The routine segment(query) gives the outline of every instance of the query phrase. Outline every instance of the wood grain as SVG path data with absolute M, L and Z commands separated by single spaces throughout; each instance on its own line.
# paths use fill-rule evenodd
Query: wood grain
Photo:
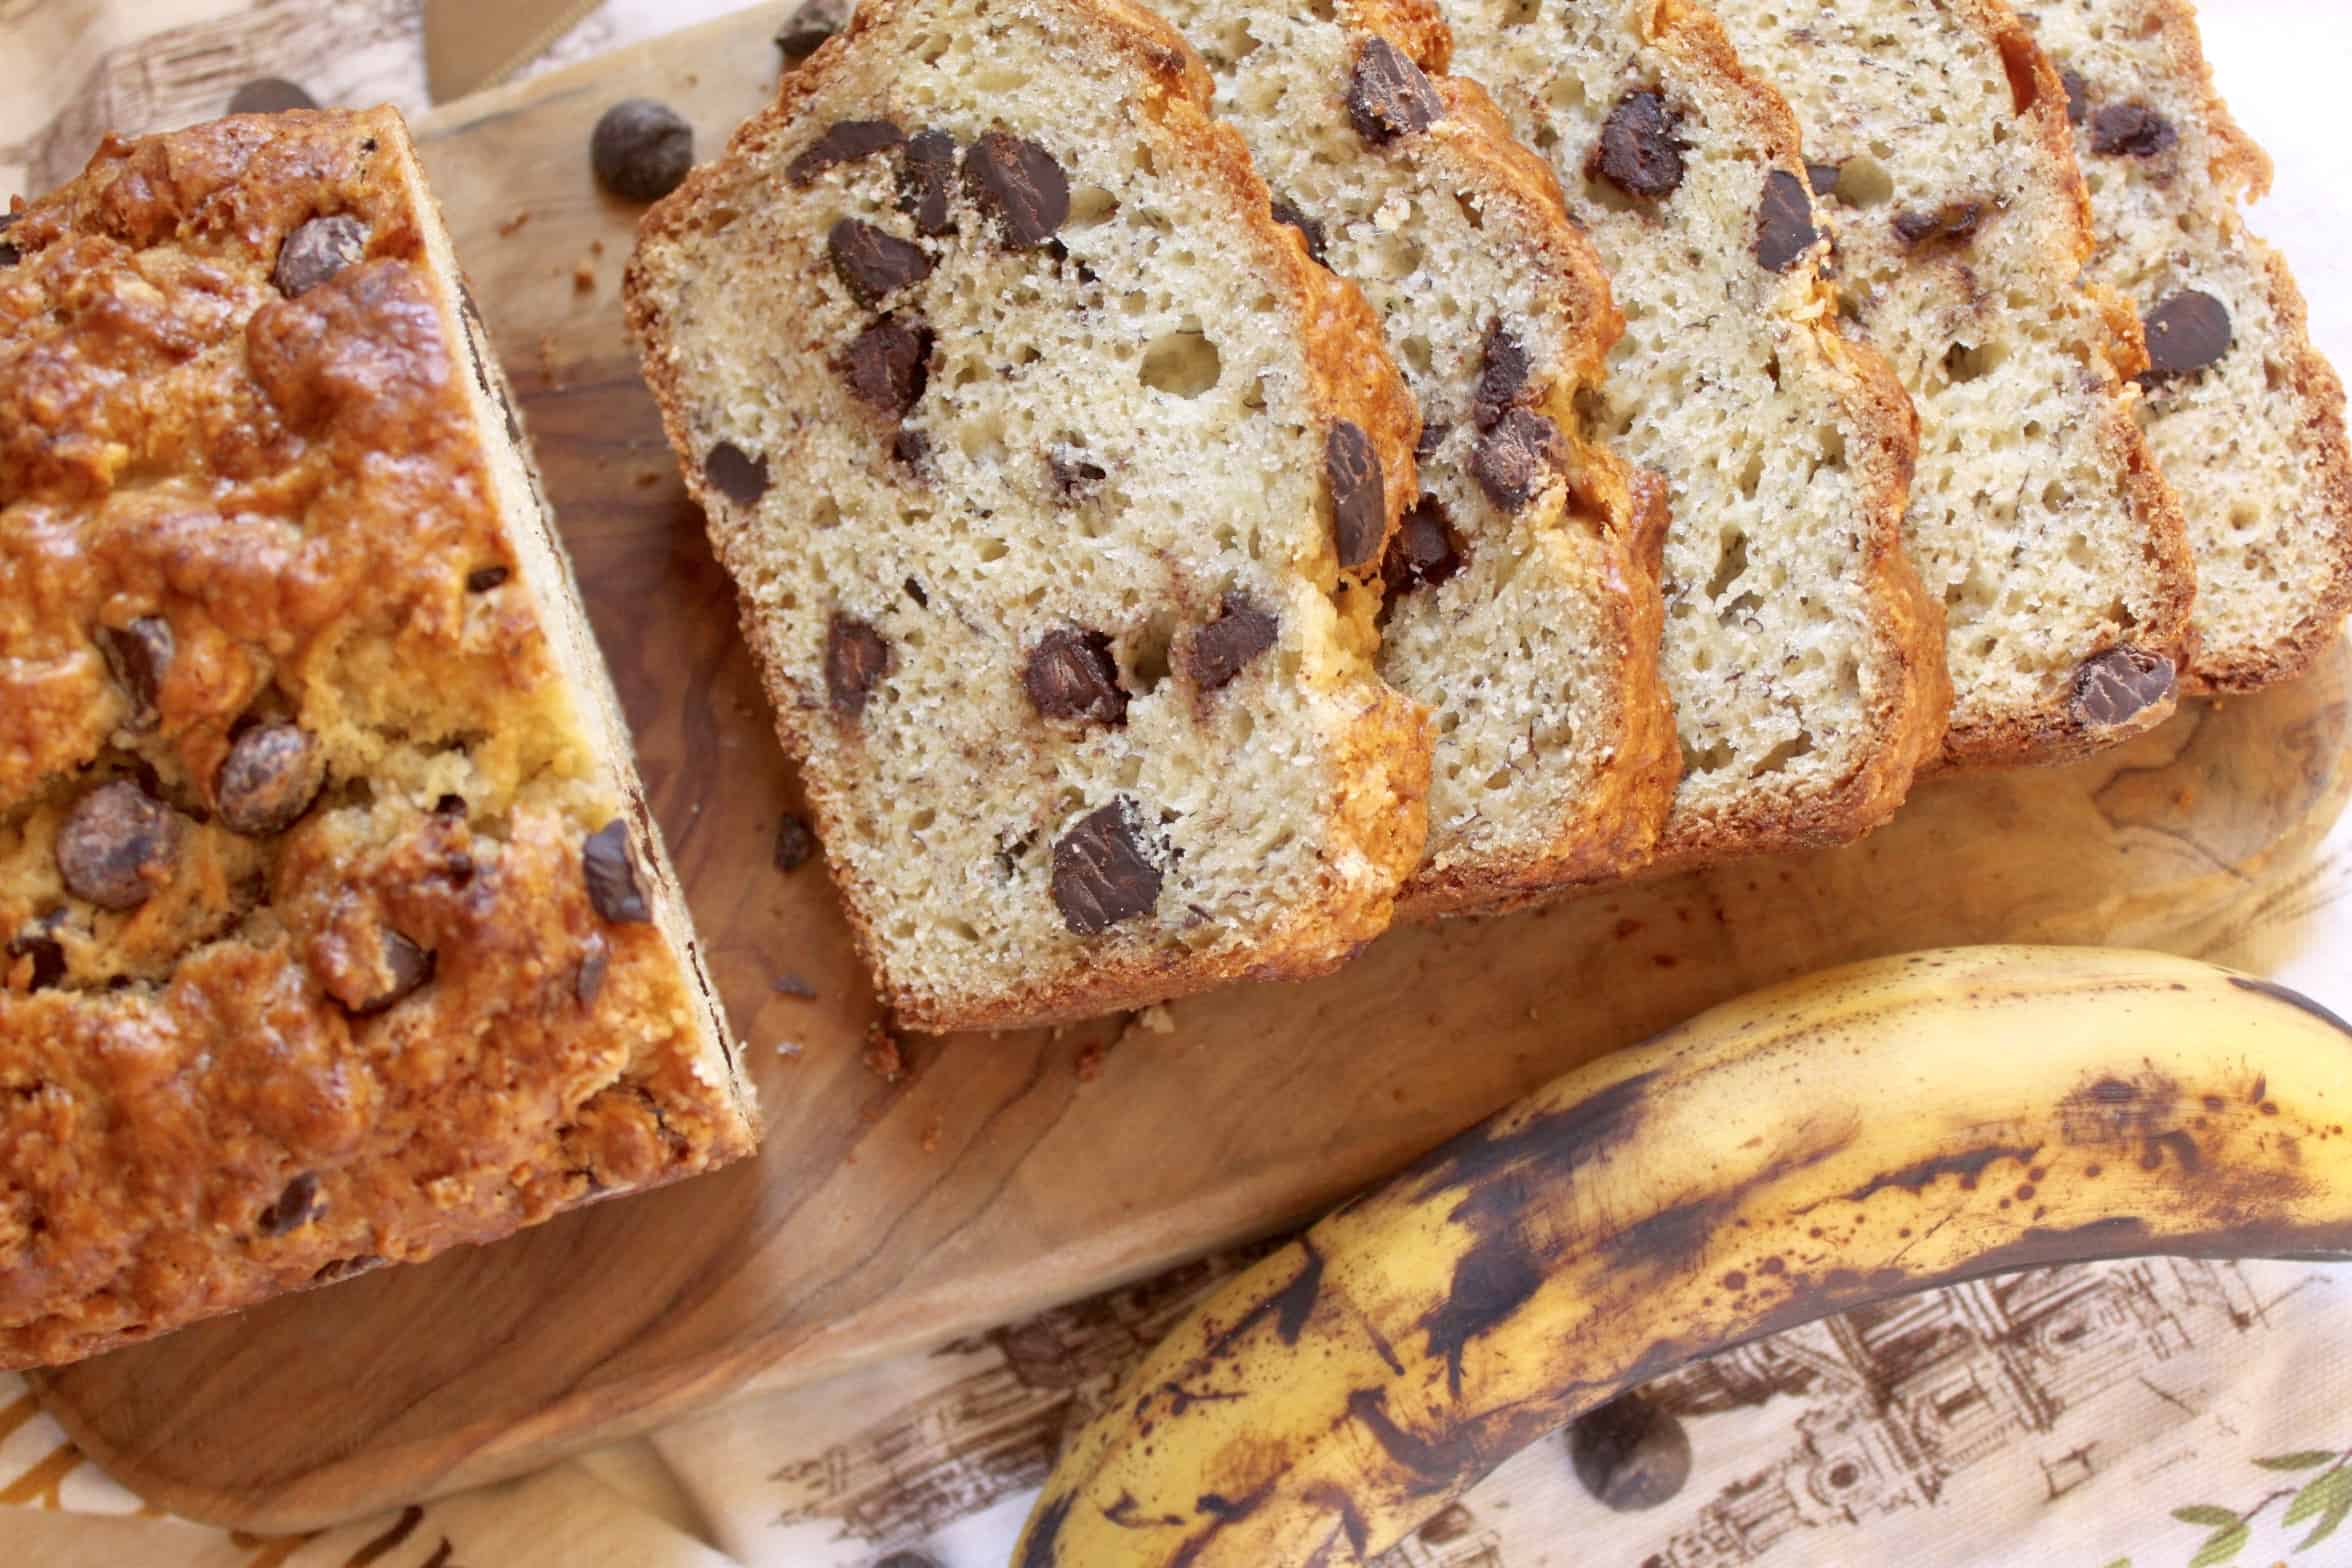
M 749 1041 L 771 1128 L 761 1160 L 682 1187 L 572 1215 L 515 1240 L 284 1301 L 40 1379 L 44 1401 L 96 1461 L 152 1501 L 195 1518 L 272 1531 L 312 1526 L 532 1468 L 560 1452 L 646 1426 L 749 1386 L 805 1380 L 1019 1315 L 1307 1215 L 1554 1075 L 1740 991 L 1835 961 L 1929 945 L 1993 940 L 2100 941 L 2194 950 L 2255 918 L 2289 919 L 2313 848 L 2352 792 L 2352 657 L 2340 646 L 2309 681 L 2225 708 L 2201 704 L 2122 751 L 2061 770 L 1952 779 L 1924 789 L 1893 825 L 1862 845 L 1620 889 L 1526 916 L 1394 933 L 1343 974 L 1300 988 L 1248 988 L 1175 1005 L 1164 1034 L 1133 1018 L 1063 1032 L 906 1043 L 903 1079 L 887 1083 L 862 1060 L 877 1015 L 818 867 L 780 875 L 769 862 L 776 817 L 795 797 L 716 571 L 638 380 L 614 297 L 634 213 L 597 195 L 586 174 L 587 129 L 611 100 L 646 93 L 689 112 L 706 156 L 773 85 L 775 5 L 444 111 L 421 128 L 427 161 L 524 409 L 641 748 L 643 767 L 736 1025 Z M 814 986 L 814 1001 L 773 989 L 788 974 Z

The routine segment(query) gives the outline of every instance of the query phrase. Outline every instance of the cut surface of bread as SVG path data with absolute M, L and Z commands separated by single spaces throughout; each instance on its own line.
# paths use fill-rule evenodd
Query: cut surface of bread
M 1502 906 L 1631 869 L 1647 855 L 1670 800 L 1678 758 L 1657 664 L 1660 609 L 1625 467 L 1591 440 L 1578 399 L 1595 388 L 1619 324 L 1598 259 L 1568 221 L 1548 167 L 1512 139 L 1482 92 L 1443 75 L 1444 30 L 1431 13 L 1345 0 L 1326 13 L 1266 0 L 1163 0 L 1160 8 L 1202 53 L 1217 84 L 1216 110 L 1242 132 L 1276 205 L 1316 258 L 1364 290 L 1423 419 L 1419 496 L 1388 553 L 1380 671 L 1435 715 L 1429 846 L 1405 905 L 1420 915 Z
M 2117 296 L 2082 279 L 2092 240 L 2060 80 L 2002 0 L 1721 0 L 1715 7 L 1743 63 L 1776 83 L 1795 110 L 1835 228 L 1841 310 L 1852 329 L 1889 356 L 1916 404 L 1922 432 L 1905 536 L 1928 589 L 1943 605 L 1954 700 L 1944 757 L 1955 764 L 2057 761 L 2150 727 L 2171 711 L 2190 649 L 2193 575 L 2178 505 L 2149 455 L 2129 401 L 2141 361 L 2137 319 Z
M 1164 21 L 1116 0 L 884 0 L 785 79 L 778 101 L 646 220 L 626 294 L 667 426 L 730 574 L 787 743 L 800 759 L 833 869 L 887 1001 L 912 1028 L 1005 1027 L 1137 1005 L 1228 979 L 1315 974 L 1381 931 L 1423 847 L 1428 761 L 1426 717 L 1374 674 L 1382 551 L 1412 488 L 1416 420 L 1361 296 L 1305 257 L 1231 130 L 1212 121 L 1202 65 Z
M 83 176 L 18 214 L 0 246 L 0 1093 L 0 1365 L 65 1361 L 267 1297 L 498 1236 L 581 1202 L 703 1171 L 752 1149 L 753 1107 L 632 765 L 630 743 L 496 371 L 399 116 L 383 111 L 249 116 L 101 148 Z
M 2141 378 L 2140 420 L 2162 471 L 2181 501 L 2197 571 L 2195 688 L 2242 693 L 2301 673 L 2336 634 L 2352 601 L 2352 458 L 2347 457 L 2342 382 L 2309 341 L 2304 303 L 2283 257 L 2246 227 L 2238 207 L 2268 189 L 2270 162 L 2234 121 L 2211 83 L 2191 7 L 2183 0 L 2037 0 L 2020 8 L 2060 74 L 2098 234 L 2090 275 L 2119 292 L 2141 316 L 2152 366 Z
M 1679 731 L 1683 777 L 1654 864 L 1659 869 L 1854 837 L 1888 816 L 1940 738 L 1945 700 L 1940 626 L 1902 552 L 1899 531 L 1914 432 L 1908 404 L 1883 362 L 1840 337 L 1822 274 L 1829 250 L 1810 219 L 1794 121 L 1770 90 L 1743 73 L 1706 15 L 1638 0 L 1447 0 L 1455 71 L 1484 85 L 1522 138 L 1550 158 L 1575 216 L 1607 264 L 1626 328 L 1587 404 L 1618 452 L 1653 475 L 1665 506 L 1663 665 Z

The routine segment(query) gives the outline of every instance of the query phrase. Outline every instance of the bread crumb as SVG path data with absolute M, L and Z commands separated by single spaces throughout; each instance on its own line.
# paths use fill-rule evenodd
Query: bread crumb
M 596 278 L 593 265 L 584 259 L 575 268 L 573 274 L 573 287 L 575 292 L 581 294 L 593 293 L 596 285 Z
M 634 482 L 638 489 L 651 488 L 659 484 L 664 476 L 659 470 L 644 470 L 637 475 Z
M 1162 1004 L 1153 1004 L 1142 1009 L 1136 1016 L 1136 1021 L 1145 1031 L 1160 1035 L 1172 1034 L 1175 1030 L 1175 1021 L 1166 1006 Z
M 591 241 L 589 248 L 591 255 L 601 257 L 605 251 L 604 243 L 600 238 Z
M 521 230 L 531 220 L 531 213 L 526 209 L 518 211 L 510 217 L 496 224 L 496 232 L 501 238 L 510 237 Z
M 1099 1044 L 1089 1044 L 1079 1051 L 1075 1060 L 1075 1075 L 1081 1084 L 1092 1083 L 1100 1077 L 1103 1068 L 1104 1050 Z
M 921 1150 L 926 1154 L 936 1154 L 943 1143 L 944 1123 L 943 1117 L 933 1116 L 925 1126 L 921 1135 L 920 1144 Z
M 868 1026 L 867 1035 L 868 1044 L 861 1058 L 867 1068 L 887 1083 L 894 1084 L 901 1082 L 906 1076 L 906 1067 L 898 1042 L 883 1023 L 877 1022 Z

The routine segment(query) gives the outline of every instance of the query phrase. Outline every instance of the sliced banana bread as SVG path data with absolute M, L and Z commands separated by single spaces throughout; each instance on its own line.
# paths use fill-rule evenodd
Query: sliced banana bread
M 1620 452 L 1650 472 L 1666 509 L 1664 669 L 1679 728 L 1684 774 L 1655 862 L 1660 868 L 1851 837 L 1884 820 L 1940 738 L 1945 700 L 1941 628 L 1901 550 L 1899 530 L 1914 433 L 1907 401 L 1881 360 L 1840 337 L 1822 275 L 1829 251 L 1809 213 L 1795 122 L 1770 90 L 1743 73 L 1706 14 L 1637 0 L 1449 0 L 1456 70 L 1489 88 L 1511 124 L 1556 167 L 1571 209 L 1608 265 L 1627 327 L 1586 405 Z
M 1621 328 L 1597 257 L 1568 221 L 1548 167 L 1512 139 L 1482 91 L 1442 75 L 1446 33 L 1430 13 L 1350 0 L 1321 13 L 1267 0 L 1161 0 L 1160 8 L 1204 55 L 1217 85 L 1217 110 L 1243 133 L 1281 216 L 1315 257 L 1360 286 L 1386 325 L 1389 344 L 1422 415 L 1419 496 L 1388 552 L 1381 672 L 1436 715 L 1428 853 L 1405 898 L 1415 914 L 1502 907 L 1566 885 L 1628 871 L 1646 856 L 1670 802 L 1678 757 L 1657 663 L 1660 609 L 1625 467 L 1592 440 L 1578 397 L 1598 387 L 1605 352 Z
M 2191 645 L 2193 575 L 2178 504 L 2153 463 L 2132 411 L 2129 378 L 2143 367 L 2136 314 L 2117 296 L 2082 279 L 2092 240 L 2060 79 L 2002 0 L 1720 0 L 1717 10 L 1741 58 L 1789 96 L 1836 227 L 1841 309 L 1850 325 L 1891 359 L 1918 407 L 1922 439 L 1905 532 L 1916 563 L 1945 610 L 1954 702 L 1944 756 L 1958 764 L 2056 760 L 2153 725 L 2171 710 Z
M 1140 1004 L 1228 979 L 1326 970 L 1382 929 L 1422 850 L 1429 751 L 1425 716 L 1374 674 L 1383 551 L 1413 487 L 1416 420 L 1360 294 L 1308 260 L 1230 128 L 1213 122 L 1202 63 L 1163 21 L 1120 0 L 879 0 L 782 82 L 779 100 L 646 219 L 626 296 L 668 430 L 740 599 L 786 742 L 801 760 L 835 874 L 885 996 L 906 1024 L 925 1029 L 1013 1026 Z
M 2333 636 L 2352 603 L 2352 458 L 2347 458 L 2342 383 L 2308 340 L 2304 303 L 2282 256 L 2245 227 L 2238 206 L 2268 189 L 2270 161 L 2236 124 L 2211 84 L 2191 7 L 2183 0 L 2040 0 L 2020 7 L 2060 74 L 2099 239 L 2090 274 L 2121 293 L 2142 316 L 2150 359 L 2137 409 L 2149 443 L 2183 506 L 2197 571 L 2195 688 L 2245 692 L 2301 672 Z

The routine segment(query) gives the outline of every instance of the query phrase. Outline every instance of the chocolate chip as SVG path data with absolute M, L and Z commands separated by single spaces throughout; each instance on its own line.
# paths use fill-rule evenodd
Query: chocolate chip
M 862 221 L 845 218 L 837 221 L 828 233 L 827 248 L 835 272 L 861 306 L 876 307 L 893 292 L 927 278 L 935 264 L 933 258 L 917 246 Z
M 312 110 L 318 107 L 316 100 L 302 86 L 282 78 L 262 77 L 248 82 L 238 88 L 229 101 L 225 112 L 232 115 L 253 113 L 272 114 L 295 110 Z
M 1023 673 L 1023 686 L 1032 708 L 1043 717 L 1058 720 L 1085 720 L 1112 726 L 1124 724 L 1129 696 L 1121 686 L 1108 637 L 1084 628 L 1059 628 L 1047 633 L 1030 652 Z
M 1060 443 L 1047 451 L 1047 463 L 1056 488 L 1063 499 L 1072 501 L 1084 499 L 1107 477 L 1107 471 L 1101 466 L 1089 460 L 1083 448 Z
M 1568 1441 L 1572 1466 L 1588 1492 L 1613 1511 L 1630 1512 L 1658 1507 L 1680 1493 L 1693 1466 L 1690 1440 L 1676 1416 L 1637 1393 L 1624 1394 L 1577 1419 L 1569 1428 Z
M 2177 140 L 2175 128 L 2162 116 L 2141 104 L 2117 104 L 2100 109 L 2091 120 L 2091 145 L 2094 152 L 2103 155 L 2149 158 L 2169 150 Z
M 1471 457 L 1471 473 L 1490 500 L 1505 512 L 1516 512 L 1544 487 L 1547 475 L 1565 460 L 1565 446 L 1557 426 L 1549 418 L 1524 409 L 1514 409 L 1478 438 Z
M 600 994 L 608 974 L 610 961 L 610 946 L 600 934 L 591 933 L 584 944 L 574 983 L 575 1000 L 584 1008 L 592 1007 Z
M 1416 460 L 1427 462 L 1437 454 L 1452 427 L 1444 421 L 1425 421 L 1415 447 Z
M 1475 426 L 1481 430 L 1489 429 L 1525 397 L 1531 373 L 1531 359 L 1523 345 L 1505 329 L 1499 320 L 1490 325 L 1483 341 L 1480 376 L 1473 395 L 1472 413 Z
M 318 1197 L 318 1181 L 315 1173 L 306 1171 L 298 1174 L 289 1181 L 274 1202 L 262 1209 L 257 1217 L 257 1228 L 264 1237 L 279 1237 L 311 1223 L 323 1209 Z
M 1785 272 L 1814 245 L 1821 235 L 1813 224 L 1810 198 L 1806 183 L 1784 170 L 1774 169 L 1767 174 L 1759 215 L 1755 253 L 1758 263 L 1770 272 Z
M 1809 162 L 1806 165 L 1808 183 L 1814 196 L 1828 196 L 1833 192 L 1842 172 L 1842 164 Z
M 468 806 L 464 796 L 453 793 L 447 793 L 438 797 L 433 808 L 434 814 L 445 817 L 462 819 L 468 814 Z
M 2084 662 L 2075 675 L 2071 704 L 2072 712 L 2081 723 L 2102 727 L 2122 724 L 2149 708 L 2170 699 L 2175 689 L 2175 671 L 2172 659 L 2135 648 L 2119 647 L 2104 652 Z
M 735 504 L 747 507 L 755 505 L 766 493 L 769 483 L 768 467 L 764 457 L 754 457 L 733 443 L 722 441 L 711 450 L 705 461 L 704 474 L 709 485 Z
M 594 178 L 606 191 L 625 200 L 644 203 L 665 197 L 681 183 L 694 161 L 693 130 L 686 120 L 667 106 L 649 99 L 633 98 L 614 104 L 601 115 L 592 132 L 590 153 Z
M 1321 222 L 1309 217 L 1299 208 L 1284 198 L 1274 197 L 1271 203 L 1271 213 L 1276 222 L 1292 227 L 1299 234 L 1310 257 L 1319 264 L 1328 266 L 1326 251 L 1327 231 Z
M 2211 294 L 2188 289 L 2170 297 L 2145 316 L 2143 322 L 2150 361 L 2149 376 L 2160 377 L 2196 371 L 2212 365 L 2225 355 L 2233 343 L 2232 321 L 2225 305 Z
M 274 836 L 292 826 L 309 809 L 324 782 L 325 760 L 312 736 L 292 723 L 269 723 L 246 730 L 232 746 L 216 777 L 215 794 L 222 823 L 235 833 L 250 837 Z
M 899 126 L 885 119 L 847 120 L 834 123 L 813 143 L 792 159 L 786 170 L 788 180 L 797 187 L 808 187 L 823 171 L 840 164 L 859 161 L 900 146 L 906 140 Z
M 491 591 L 507 582 L 511 574 L 510 568 L 504 565 L 495 565 L 476 569 L 468 574 L 464 584 L 469 593 L 481 593 Z
M 1163 872 L 1148 855 L 1135 804 L 1123 796 L 1082 818 L 1052 846 L 1051 896 L 1069 931 L 1082 936 L 1096 935 L 1121 922 L 1153 911 L 1163 883 Z
M 0 267 L 13 267 L 21 261 L 21 252 L 14 245 L 0 241 Z M 9 212 L 0 214 L 0 233 L 5 233 L 19 220 L 20 214 Z
M 1391 539 L 1383 563 L 1384 591 L 1392 597 L 1445 582 L 1460 570 L 1465 557 L 1465 545 L 1453 528 L 1443 506 L 1435 495 L 1425 493 L 1403 514 L 1398 531 Z
M 853 0 L 809 0 L 787 19 L 774 36 L 774 42 L 788 65 L 797 65 L 848 23 Z
M 829 703 L 836 713 L 852 719 L 861 716 L 874 690 L 892 666 L 892 649 L 877 629 L 863 620 L 834 613 L 829 624 L 824 659 L 824 673 Z
M 1981 228 L 1985 213 L 1983 204 L 1975 201 L 1955 201 L 1931 212 L 1906 211 L 1898 214 L 1892 221 L 1894 232 L 1907 248 L 1917 249 L 1933 244 L 1966 244 Z
M 928 361 L 934 337 L 928 326 L 906 324 L 887 315 L 864 328 L 849 344 L 841 366 L 852 393 L 861 401 L 895 420 L 908 412 L 921 397 L 927 383 Z
M 902 427 L 894 433 L 891 450 L 894 459 L 916 473 L 918 477 L 923 474 L 931 449 L 930 437 L 925 431 Z
M 84 795 L 68 816 L 54 844 L 55 859 L 66 886 L 74 894 L 104 909 L 121 912 L 137 908 L 169 879 L 180 846 L 180 819 L 166 806 L 149 797 L 135 780 L 116 779 Z
M 1422 70 L 1386 39 L 1376 36 L 1363 43 L 1352 68 L 1345 102 L 1351 123 L 1365 141 L 1377 146 L 1426 130 L 1444 115 L 1443 103 Z
M 131 728 L 151 728 L 159 716 L 159 695 L 175 654 L 175 640 L 169 623 L 161 617 L 138 617 L 121 628 L 100 628 L 97 640 L 103 656 L 114 678 L 132 700 Z
M 615 924 L 643 923 L 652 919 L 650 905 L 640 886 L 634 848 L 625 820 L 616 818 L 589 836 L 584 843 L 582 859 L 584 878 L 591 903 L 603 920 Z
M 2089 89 L 2086 78 L 2070 67 L 2061 70 L 2060 75 L 2067 102 L 2067 112 L 2070 123 L 2078 127 L 2084 124 L 2088 116 Z
M 368 995 L 355 1000 L 346 999 L 351 1011 L 360 1016 L 370 1016 L 384 1012 L 422 988 L 433 976 L 437 968 L 437 954 L 422 947 L 401 933 L 387 926 L 380 932 L 380 967 L 382 983 Z
M 1185 655 L 1185 669 L 1198 691 L 1206 693 L 1221 689 L 1276 642 L 1277 618 L 1243 594 L 1230 591 L 1224 598 L 1219 616 L 1194 632 Z
M 328 280 L 364 255 L 369 239 L 368 229 L 358 220 L 345 214 L 312 218 L 299 226 L 282 243 L 272 274 L 273 284 L 285 298 L 296 298 Z
M 37 991 L 54 986 L 64 978 L 69 967 L 64 948 L 54 933 L 65 921 L 67 911 L 61 906 L 25 927 L 9 940 L 5 952 L 10 960 L 31 959 L 30 990 Z M 4 988 L 4 976 L 11 965 L 0 965 L 0 988 Z
M 1069 209 L 1069 187 L 1063 169 L 1050 153 L 1030 140 L 994 131 L 985 134 L 964 154 L 964 181 L 983 212 L 995 221 L 1006 243 L 1016 249 L 1034 248 L 1045 242 L 1066 220 Z
M 389 1260 L 381 1254 L 364 1253 L 345 1258 L 331 1260 L 319 1266 L 312 1276 L 312 1283 L 321 1285 L 339 1281 L 385 1266 Z
M 1659 198 L 1676 191 L 1684 177 L 1683 153 L 1687 146 L 1676 135 L 1678 121 L 1659 92 L 1637 89 L 1624 95 L 1611 111 L 1586 166 L 1587 175 L 1601 177 L 1625 193 L 1638 198 Z
M 1325 460 L 1326 478 L 1333 510 L 1333 539 L 1341 568 L 1359 567 L 1375 559 L 1383 543 L 1387 525 L 1382 464 L 1366 433 L 1352 422 L 1335 421 L 1327 434 Z
M 948 207 L 958 151 L 953 136 L 945 132 L 934 129 L 919 131 L 907 142 L 899 178 L 899 210 L 913 217 L 918 234 L 936 237 L 953 231 Z
M 817 839 L 803 818 L 790 812 L 780 814 L 773 845 L 773 863 L 776 870 L 783 873 L 793 872 L 813 858 L 819 847 Z

